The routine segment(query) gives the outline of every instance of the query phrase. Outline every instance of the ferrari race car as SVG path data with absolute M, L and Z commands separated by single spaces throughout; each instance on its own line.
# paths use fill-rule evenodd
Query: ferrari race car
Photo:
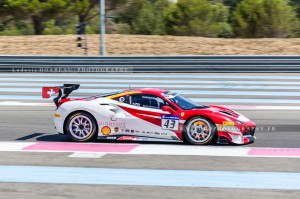
M 51 95 L 58 93 L 58 95 L 54 100 L 57 107 L 54 117 L 54 122 L 58 133 L 69 135 L 73 140 L 81 142 L 91 141 L 95 139 L 116 140 L 147 141 L 175 141 L 179 142 L 186 141 L 191 144 L 207 144 L 211 143 L 228 144 L 246 144 L 254 142 L 255 138 L 255 123 L 237 112 L 221 106 L 205 105 L 200 105 L 176 93 L 167 90 L 150 88 L 128 90 L 100 95 L 84 98 L 67 98 L 72 91 L 79 89 L 80 84 L 65 84 L 64 86 L 58 87 L 43 87 L 43 98 L 50 98 Z

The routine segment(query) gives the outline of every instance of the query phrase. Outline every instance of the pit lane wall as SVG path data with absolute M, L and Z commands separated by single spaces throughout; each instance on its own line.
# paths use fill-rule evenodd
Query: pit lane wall
M 20 56 L 9 55 L 5 56 L 0 56 L 0 72 L 14 72 L 21 73 L 25 72 L 48 73 L 157 73 L 162 73 L 166 72 L 175 73 L 193 73 L 198 72 L 221 73 L 232 73 L 236 72 L 249 73 L 265 72 L 278 73 L 283 73 L 300 72 L 300 56 L 267 56 L 269 55 L 261 56 L 205 56 L 207 55 L 199 56 L 107 56 L 103 57 L 99 56 Z

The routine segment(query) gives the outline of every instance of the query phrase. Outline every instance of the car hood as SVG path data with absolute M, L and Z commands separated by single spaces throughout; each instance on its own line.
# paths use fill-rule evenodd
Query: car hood
M 206 109 L 207 110 L 217 113 L 231 119 L 236 120 L 243 122 L 247 122 L 250 121 L 249 119 L 236 111 L 233 110 L 222 106 L 210 105 L 208 105 Z

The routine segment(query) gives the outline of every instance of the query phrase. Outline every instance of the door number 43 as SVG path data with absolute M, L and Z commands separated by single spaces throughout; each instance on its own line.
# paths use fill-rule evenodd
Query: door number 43
M 162 121 L 161 125 L 162 129 L 167 130 L 178 130 L 179 122 L 179 117 L 175 116 L 171 116 L 163 115 L 161 121 Z

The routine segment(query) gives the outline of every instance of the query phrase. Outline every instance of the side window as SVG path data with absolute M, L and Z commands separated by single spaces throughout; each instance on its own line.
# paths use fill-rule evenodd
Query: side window
M 136 106 L 144 107 L 146 108 L 150 108 L 161 109 L 163 105 L 165 105 L 169 104 L 162 99 L 161 98 L 154 95 L 140 94 L 136 94 L 138 95 L 132 95 L 130 100 L 130 104 Z

